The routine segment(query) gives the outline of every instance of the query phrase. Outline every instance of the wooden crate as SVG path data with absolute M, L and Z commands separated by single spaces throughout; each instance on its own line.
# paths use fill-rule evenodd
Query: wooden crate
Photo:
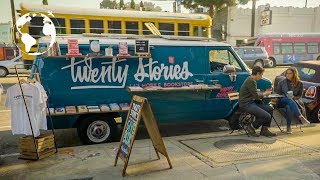
M 20 158 L 22 159 L 26 159 L 37 160 L 37 153 L 36 153 L 38 150 L 39 158 L 40 159 L 42 159 L 51 155 L 55 153 L 55 145 L 54 138 L 53 134 L 43 134 L 37 137 L 36 138 L 36 147 L 35 149 L 34 141 L 32 136 L 28 136 L 20 138 L 19 143 Z

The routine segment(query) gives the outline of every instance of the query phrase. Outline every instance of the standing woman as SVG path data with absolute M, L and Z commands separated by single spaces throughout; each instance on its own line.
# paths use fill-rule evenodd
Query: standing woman
M 302 114 L 298 106 L 299 105 L 297 101 L 302 97 L 303 89 L 303 85 L 299 78 L 297 69 L 293 67 L 291 67 L 287 69 L 285 74 L 286 78 L 282 80 L 278 83 L 277 89 L 277 93 L 283 95 L 287 96 L 283 98 L 282 98 L 278 101 L 277 106 L 279 108 L 285 108 L 286 110 L 285 117 L 287 121 L 287 133 L 290 134 L 292 133 L 291 127 L 291 123 L 293 115 L 299 118 L 302 124 L 310 124 L 310 123 Z

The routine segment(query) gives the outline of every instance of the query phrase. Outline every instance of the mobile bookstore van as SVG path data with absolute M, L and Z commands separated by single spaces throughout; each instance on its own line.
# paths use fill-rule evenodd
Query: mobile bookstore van
M 167 36 L 153 37 L 126 35 L 79 35 L 77 36 L 57 37 L 57 50 L 53 50 L 55 55 L 49 54 L 36 57 L 35 63 L 40 69 L 41 82 L 48 93 L 49 108 L 56 128 L 69 128 L 76 127 L 82 141 L 87 144 L 99 143 L 109 141 L 113 138 L 117 131 L 117 123 L 123 123 L 121 119 L 125 119 L 132 95 L 138 95 L 148 98 L 158 122 L 194 121 L 219 119 L 230 117 L 237 105 L 236 101 L 229 101 L 228 93 L 239 91 L 243 82 L 250 74 L 246 66 L 234 51 L 230 45 L 213 41 L 212 39 L 203 38 Z M 271 82 L 265 78 L 258 82 L 258 88 L 264 90 L 271 87 Z M 39 40 L 39 48 L 44 48 L 48 42 L 45 38 Z

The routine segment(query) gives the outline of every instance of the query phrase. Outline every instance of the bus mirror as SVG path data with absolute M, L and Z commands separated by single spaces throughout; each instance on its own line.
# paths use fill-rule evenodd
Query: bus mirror
M 316 87 L 314 86 L 310 86 L 306 92 L 305 95 L 305 97 L 312 98 L 314 98 L 316 95 Z

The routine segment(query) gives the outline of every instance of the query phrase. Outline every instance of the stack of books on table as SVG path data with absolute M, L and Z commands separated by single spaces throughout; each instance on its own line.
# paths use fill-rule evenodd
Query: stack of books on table
M 100 112 L 101 111 L 99 106 L 87 106 L 88 112 Z
M 75 106 L 67 106 L 65 107 L 66 113 L 70 114 L 74 114 L 77 113 L 76 108 Z

